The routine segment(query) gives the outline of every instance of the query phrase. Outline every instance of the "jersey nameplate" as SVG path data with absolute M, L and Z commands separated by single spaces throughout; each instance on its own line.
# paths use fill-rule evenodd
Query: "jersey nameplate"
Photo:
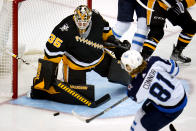
M 149 89 L 149 85 L 150 86 L 153 79 L 156 73 L 156 72 L 153 68 L 147 76 L 147 79 L 146 77 L 143 85 L 143 88 L 148 89 Z

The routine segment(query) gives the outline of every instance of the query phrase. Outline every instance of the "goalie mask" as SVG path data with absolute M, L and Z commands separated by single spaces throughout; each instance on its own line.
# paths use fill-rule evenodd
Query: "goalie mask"
M 141 65 L 143 61 L 143 59 L 141 55 L 138 51 L 131 49 L 127 51 L 122 54 L 121 59 L 121 65 L 126 71 L 130 73 L 135 69 Z
M 89 8 L 85 5 L 81 5 L 77 7 L 74 12 L 74 20 L 76 24 L 80 31 L 81 32 L 85 32 L 91 21 L 92 12 L 90 8 Z

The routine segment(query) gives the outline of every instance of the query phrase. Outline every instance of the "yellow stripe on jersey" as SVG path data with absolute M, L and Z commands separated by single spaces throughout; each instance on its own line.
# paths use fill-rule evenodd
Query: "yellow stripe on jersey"
M 178 40 L 184 43 L 188 43 L 186 44 L 190 43 L 190 40 L 186 40 L 179 37 Z
M 196 34 L 190 34 L 186 33 L 187 36 L 192 37 Z
M 111 30 L 107 33 L 103 33 L 102 35 L 103 41 L 106 41 L 107 40 L 109 36 L 113 35 L 112 30 Z
M 150 25 L 152 13 L 152 11 L 147 10 L 147 25 Z M 154 5 L 156 0 L 149 0 L 147 6 L 149 8 L 153 9 Z
M 152 38 L 158 45 L 159 41 L 155 38 L 154 37 Z
M 65 56 L 63 56 L 63 64 L 70 66 L 68 67 L 74 70 L 85 70 L 90 69 L 98 65 L 104 58 L 106 52 L 104 52 L 101 57 L 99 61 L 99 62 L 96 63 L 96 64 L 86 67 L 82 67 L 75 64 L 71 61 Z
M 62 57 L 50 58 L 49 58 L 46 56 L 44 56 L 44 60 L 50 61 L 56 63 L 60 63 L 60 62 L 62 59 Z
M 155 50 L 157 48 L 153 46 L 148 44 L 149 43 L 145 43 L 142 45 L 150 48 L 153 50 Z
M 196 2 L 195 0 L 185 0 L 187 4 L 187 8 L 188 8 L 194 5 Z
M 161 7 L 165 10 L 169 9 L 168 8 L 168 6 L 162 2 L 160 1 L 158 1 L 158 2 L 160 6 Z

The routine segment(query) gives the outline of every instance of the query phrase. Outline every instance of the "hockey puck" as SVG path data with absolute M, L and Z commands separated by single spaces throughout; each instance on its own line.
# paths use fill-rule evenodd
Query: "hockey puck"
M 60 114 L 61 113 L 57 112 L 52 115 L 56 116 Z

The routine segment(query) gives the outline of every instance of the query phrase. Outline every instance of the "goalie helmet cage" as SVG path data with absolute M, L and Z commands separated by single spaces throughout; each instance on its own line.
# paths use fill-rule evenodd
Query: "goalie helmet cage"
M 2 87 L 6 91 L 0 93 L 0 97 L 4 96 L 11 97 L 15 100 L 18 96 L 18 90 L 21 90 L 18 86 L 19 82 L 18 80 L 19 74 L 20 61 L 14 58 L 8 53 L 7 54 L 5 50 L 23 58 L 29 58 L 24 60 L 27 61 L 37 53 L 41 51 L 43 54 L 43 46 L 46 42 L 53 28 L 63 19 L 67 16 L 73 13 L 74 9 L 78 6 L 82 4 L 87 5 L 92 9 L 92 0 L 3 0 L 1 4 L 0 10 L 1 8 L 0 17 L 0 49 L 1 47 L 0 54 L 0 91 Z M 24 57 L 30 53 L 31 57 Z M 32 82 L 33 78 L 32 76 L 30 81 Z M 29 89 L 30 91 L 30 85 L 27 85 Z M 25 29 L 25 32 L 20 31 Z M 22 79 L 27 76 L 24 76 Z

